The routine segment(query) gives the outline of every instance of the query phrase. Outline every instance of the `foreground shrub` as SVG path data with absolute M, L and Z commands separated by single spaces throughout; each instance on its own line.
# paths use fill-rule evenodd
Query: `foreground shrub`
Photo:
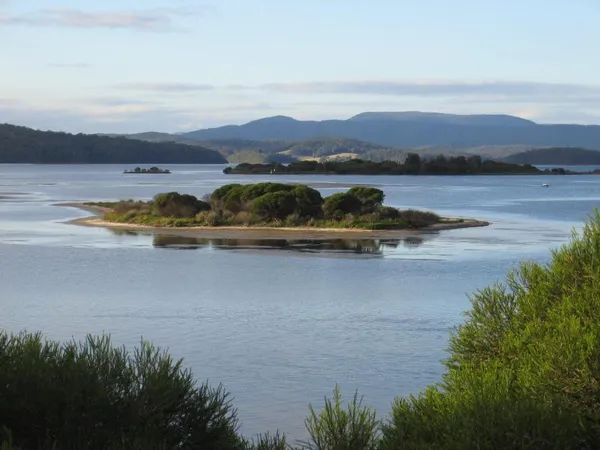
M 148 449 L 169 448 L 234 449 L 240 445 L 236 432 L 237 418 L 226 393 L 220 388 L 214 389 L 205 384 L 197 386 L 189 371 L 182 369 L 181 361 L 173 361 L 171 357 L 145 342 L 132 354 L 121 348 L 112 347 L 108 337 L 94 338 L 90 337 L 83 343 L 72 342 L 62 345 L 56 342 L 44 341 L 39 334 L 9 335 L 3 332 L 0 336 L 0 422 L 13 446 L 25 450 L 45 448 L 71 449 L 144 448 Z
M 376 448 L 379 440 L 379 423 L 376 418 L 376 412 L 369 407 L 363 406 L 362 401 L 356 393 L 345 409 L 340 389 L 337 385 L 334 390 L 333 399 L 325 398 L 325 404 L 323 409 L 318 415 L 310 405 L 310 414 L 305 423 L 311 440 L 300 443 L 304 448 L 312 450 L 371 450 Z
M 428 390 L 418 397 L 399 401 L 395 404 L 391 423 L 383 429 L 387 448 L 469 448 L 593 449 L 600 448 L 600 248 L 600 215 L 597 211 L 586 225 L 582 235 L 575 235 L 569 244 L 554 252 L 550 264 L 525 263 L 509 274 L 505 284 L 498 284 L 476 293 L 472 298 L 473 308 L 468 312 L 466 322 L 458 328 L 451 338 L 446 374 L 442 386 Z

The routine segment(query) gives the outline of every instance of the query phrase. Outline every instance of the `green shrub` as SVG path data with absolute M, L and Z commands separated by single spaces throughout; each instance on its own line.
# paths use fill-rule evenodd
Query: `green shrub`
M 322 217 L 322 212 L 323 198 L 319 191 L 304 185 L 297 185 L 291 192 L 295 199 L 297 204 L 297 213 L 302 217 L 308 216 L 309 217 Z
M 361 212 L 362 204 L 360 200 L 354 196 L 347 193 L 337 193 L 328 197 L 324 200 L 323 209 L 326 218 L 338 218 L 340 213 L 343 215 L 348 214 L 356 214 Z
M 262 219 L 270 221 L 273 220 L 282 220 L 294 212 L 296 208 L 296 202 L 293 195 L 288 192 L 275 192 L 266 194 L 254 200 L 252 204 L 252 212 Z
M 240 187 L 244 187 L 240 184 L 229 184 L 221 187 L 215 190 L 210 196 L 211 201 L 213 201 L 217 202 L 221 200 L 233 189 L 239 188 Z
M 467 314 L 467 320 L 451 336 L 447 372 L 441 387 L 431 388 L 419 397 L 399 401 L 395 404 L 391 422 L 384 428 L 384 448 L 412 449 L 431 448 L 474 448 L 591 449 L 600 448 L 600 329 L 600 215 L 597 211 L 584 228 L 582 235 L 575 235 L 569 244 L 554 252 L 551 262 L 545 265 L 525 263 L 509 274 L 505 282 L 479 291 L 472 298 L 473 307 Z
M 369 407 L 364 406 L 357 392 L 344 410 L 343 401 L 340 390 L 337 385 L 334 390 L 333 399 L 325 398 L 325 404 L 323 410 L 317 414 L 311 405 L 309 406 L 310 414 L 305 423 L 311 440 L 300 444 L 310 450 L 373 450 L 377 448 L 379 437 L 379 422 L 376 417 L 376 412 Z
M 396 208 L 386 206 L 382 206 L 378 211 L 379 217 L 381 219 L 389 219 L 394 220 L 399 218 L 400 216 L 400 211 Z
M 429 226 L 440 222 L 440 217 L 436 214 L 432 212 L 409 209 L 410 210 L 403 210 L 399 211 L 396 220 L 402 221 L 404 223 L 410 228 L 421 228 Z
M 231 406 L 228 395 L 220 387 L 214 389 L 205 384 L 197 385 L 190 372 L 182 368 L 182 364 L 145 341 L 130 355 L 125 349 L 112 347 L 108 337 L 88 338 L 83 343 L 71 342 L 64 344 L 43 340 L 40 334 L 9 335 L 3 332 L 0 336 L 0 421 L 11 443 L 22 450 L 31 450 L 53 446 L 60 449 L 156 448 L 176 448 L 231 449 L 238 448 L 236 411 Z
M 230 189 L 227 193 L 222 199 L 221 203 L 223 210 L 232 211 L 230 212 L 236 213 L 242 210 L 244 206 L 243 204 L 242 197 L 245 187 L 243 186 L 237 186 Z
M 209 204 L 198 199 L 194 196 L 186 194 L 180 194 L 177 192 L 169 192 L 156 195 L 153 201 L 152 211 L 156 216 L 163 217 L 191 218 L 202 211 L 207 211 L 212 208 Z
M 269 193 L 284 192 L 289 192 L 294 189 L 294 185 L 285 184 L 279 183 L 273 183 L 267 182 L 265 183 L 260 183 L 248 185 L 245 186 L 241 195 L 241 200 L 244 202 L 252 201 L 264 195 Z
M 380 207 L 384 201 L 385 195 L 382 190 L 370 187 L 364 187 L 358 186 L 350 189 L 347 193 L 359 199 L 363 206 L 361 211 L 364 213 L 369 213 L 374 211 Z

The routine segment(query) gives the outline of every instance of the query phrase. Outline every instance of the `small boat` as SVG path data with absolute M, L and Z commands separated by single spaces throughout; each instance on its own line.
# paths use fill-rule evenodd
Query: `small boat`
M 543 182 L 542 187 L 548 187 L 551 186 L 547 183 L 544 183 Z

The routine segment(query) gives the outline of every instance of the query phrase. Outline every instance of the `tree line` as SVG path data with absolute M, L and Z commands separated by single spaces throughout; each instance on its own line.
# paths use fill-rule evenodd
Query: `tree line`
M 376 162 L 359 159 L 353 159 L 346 161 L 305 161 L 293 162 L 288 165 L 278 164 L 253 164 L 245 163 L 224 169 L 224 174 L 308 174 L 369 175 L 471 175 L 494 174 L 538 174 L 543 172 L 530 164 L 521 165 L 482 159 L 481 156 L 475 155 L 467 157 L 463 156 L 449 157 L 442 155 L 432 158 L 421 158 L 417 153 L 409 153 L 403 162 L 391 161 Z

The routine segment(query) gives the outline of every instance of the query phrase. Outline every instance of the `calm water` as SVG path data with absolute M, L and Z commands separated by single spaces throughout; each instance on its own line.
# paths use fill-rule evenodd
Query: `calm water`
M 315 183 L 325 195 L 345 189 L 347 184 L 364 183 L 384 189 L 389 206 L 432 209 L 444 215 L 471 217 L 492 221 L 492 227 L 410 236 L 398 241 L 352 241 L 212 240 L 135 234 L 70 225 L 63 222 L 87 215 L 77 209 L 53 206 L 57 202 L 130 198 L 147 199 L 160 192 L 175 190 L 201 196 L 228 182 L 257 182 L 270 177 L 224 176 L 221 166 L 171 166 L 173 175 L 122 175 L 122 166 L 52 166 L 0 165 L 0 285 L 1 327 L 10 330 L 41 330 L 49 337 L 58 339 L 81 338 L 87 333 L 110 333 L 118 344 L 135 345 L 142 336 L 184 358 L 199 379 L 223 384 L 234 395 L 246 435 L 277 428 L 296 438 L 303 438 L 303 420 L 309 403 L 319 405 L 337 382 L 349 396 L 356 388 L 385 415 L 394 396 L 411 394 L 440 379 L 449 331 L 462 320 L 462 312 L 470 306 L 466 295 L 500 278 L 521 259 L 547 261 L 551 249 L 560 246 L 600 202 L 600 176 L 508 177 L 341 177 L 285 176 L 275 180 Z

